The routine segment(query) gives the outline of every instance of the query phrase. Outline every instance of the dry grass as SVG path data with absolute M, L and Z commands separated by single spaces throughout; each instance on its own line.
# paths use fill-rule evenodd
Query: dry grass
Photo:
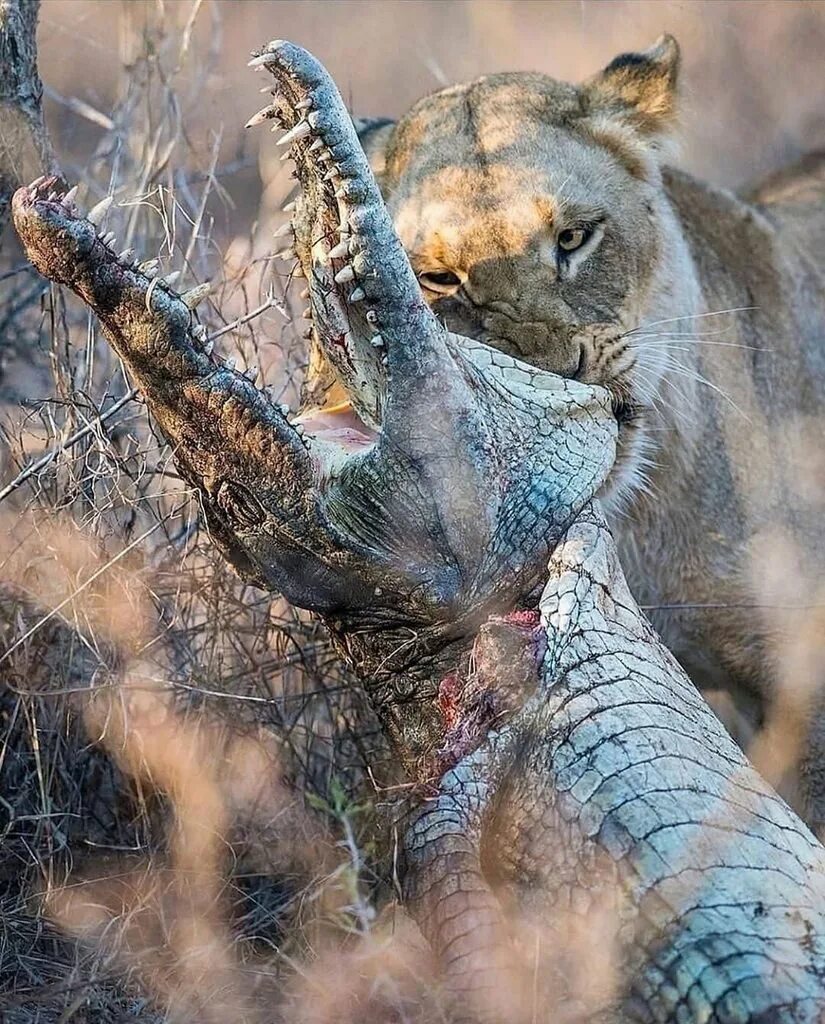
M 238 581 L 216 556 L 200 526 L 198 505 L 178 478 L 167 446 L 152 430 L 120 364 L 78 302 L 50 287 L 26 267 L 7 234 L 0 258 L 0 319 L 3 482 L 40 460 L 2 501 L 0 706 L 0 1015 L 11 1024 L 146 1021 L 436 1021 L 444 1019 L 428 953 L 392 902 L 395 880 L 375 855 L 380 838 L 370 807 L 381 802 L 381 738 L 360 690 L 344 677 L 326 636 L 307 616 Z M 296 403 L 305 354 L 291 319 L 296 308 L 268 257 L 270 230 L 291 182 L 270 148 L 256 152 L 236 128 L 254 109 L 256 80 L 243 72 L 243 54 L 264 39 L 284 34 L 316 49 L 364 114 L 396 113 L 439 82 L 510 66 L 530 66 L 576 78 L 668 28 L 686 44 L 693 113 L 688 115 L 687 164 L 734 179 L 816 140 L 818 91 L 809 87 L 810 55 L 825 39 L 825 21 L 814 4 L 402 3 L 58 3 L 45 4 L 41 40 L 51 123 L 67 177 L 82 181 L 87 205 L 112 191 L 117 201 L 108 225 L 123 243 L 184 272 L 183 284 L 215 281 L 214 299 L 201 317 L 226 354 L 261 367 L 282 401 Z M 597 944 L 602 966 L 593 962 L 593 936 L 609 933 L 611 909 L 595 908 L 584 931 L 573 915 L 551 935 L 521 921 L 523 947 L 563 959 L 583 997 L 574 1019 L 587 1020 L 613 980 L 609 942 Z M 777 35 L 796 58 L 769 87 L 760 78 L 769 40 Z M 778 745 L 792 771 L 795 733 L 776 715 L 757 750 Z M 812 679 L 822 666 L 820 619 L 806 623 L 818 662 L 803 668 Z M 412 40 L 409 64 L 399 68 L 395 37 Z M 757 161 L 748 129 L 764 132 Z M 695 113 L 713 106 L 718 115 L 703 122 Z M 733 119 L 746 129 L 729 145 Z M 728 82 L 733 50 L 740 73 Z M 589 966 L 576 982 L 576 962 Z

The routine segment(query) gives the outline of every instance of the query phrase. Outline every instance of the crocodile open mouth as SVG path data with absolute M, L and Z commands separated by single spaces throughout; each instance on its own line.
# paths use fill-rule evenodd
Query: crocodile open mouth
M 273 101 L 250 119 L 247 126 L 268 123 L 286 132 L 278 141 L 294 161 L 302 192 L 287 208 L 292 220 L 278 232 L 287 247 L 278 255 L 295 262 L 292 275 L 305 278 L 311 328 L 348 401 L 296 417 L 272 402 L 326 476 L 341 467 L 341 457 L 373 445 L 382 428 L 393 357 L 386 340 L 388 333 L 406 339 L 442 329 L 432 318 L 388 215 L 348 113 L 332 80 L 316 58 L 292 44 L 275 40 L 249 63 L 274 75 Z M 114 234 L 103 229 L 111 198 L 99 203 L 85 217 L 75 204 L 75 188 L 67 192 L 54 177 L 39 179 L 15 197 L 15 222 L 33 261 L 45 273 L 72 286 L 98 313 L 116 346 L 136 305 L 147 310 L 146 343 L 155 335 L 153 311 L 168 323 L 169 312 L 176 310 L 183 330 L 161 344 L 165 352 L 179 355 L 182 376 L 209 375 L 247 404 L 270 403 L 267 395 L 254 387 L 257 371 L 236 372 L 233 361 L 217 359 L 202 327 L 189 314 L 208 291 L 206 284 L 180 295 L 173 288 L 177 274 L 160 277 L 157 260 L 137 261 L 132 250 L 117 252 Z M 56 272 L 54 255 L 59 254 L 61 266 Z

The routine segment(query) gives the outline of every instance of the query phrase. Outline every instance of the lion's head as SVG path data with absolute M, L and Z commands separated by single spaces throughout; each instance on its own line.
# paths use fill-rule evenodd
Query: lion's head
M 641 478 L 650 413 L 666 363 L 664 346 L 647 343 L 656 322 L 683 314 L 673 304 L 679 281 L 681 235 L 662 187 L 661 160 L 674 118 L 679 52 L 675 39 L 663 37 L 648 51 L 618 56 L 601 72 L 577 87 L 536 73 L 494 74 L 426 96 L 397 122 L 367 122 L 360 135 L 426 298 L 450 329 L 492 345 L 546 370 L 610 386 L 622 430 L 620 455 L 612 482 L 617 494 Z

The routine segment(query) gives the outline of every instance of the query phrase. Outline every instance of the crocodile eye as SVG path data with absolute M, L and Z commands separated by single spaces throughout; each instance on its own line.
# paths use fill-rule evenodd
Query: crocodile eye
M 442 269 L 426 271 L 418 273 L 418 279 L 421 286 L 430 291 L 442 294 L 450 294 L 455 291 L 460 287 L 462 282 L 458 275 L 451 271 Z
M 560 232 L 558 236 L 558 244 L 561 249 L 566 252 L 571 252 L 581 247 L 590 236 L 592 232 L 591 229 L 581 227 L 577 228 L 566 229 Z

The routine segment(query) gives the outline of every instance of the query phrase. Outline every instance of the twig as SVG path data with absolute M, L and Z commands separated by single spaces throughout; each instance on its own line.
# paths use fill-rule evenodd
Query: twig
M 136 398 L 139 392 L 139 388 L 133 387 L 119 399 L 104 413 L 71 435 L 57 447 L 53 448 L 23 470 L 0 491 L 0 502 L 3 501 L 33 475 L 46 467 L 62 452 L 71 447 L 94 431 L 95 427 L 105 422 L 132 400 Z

